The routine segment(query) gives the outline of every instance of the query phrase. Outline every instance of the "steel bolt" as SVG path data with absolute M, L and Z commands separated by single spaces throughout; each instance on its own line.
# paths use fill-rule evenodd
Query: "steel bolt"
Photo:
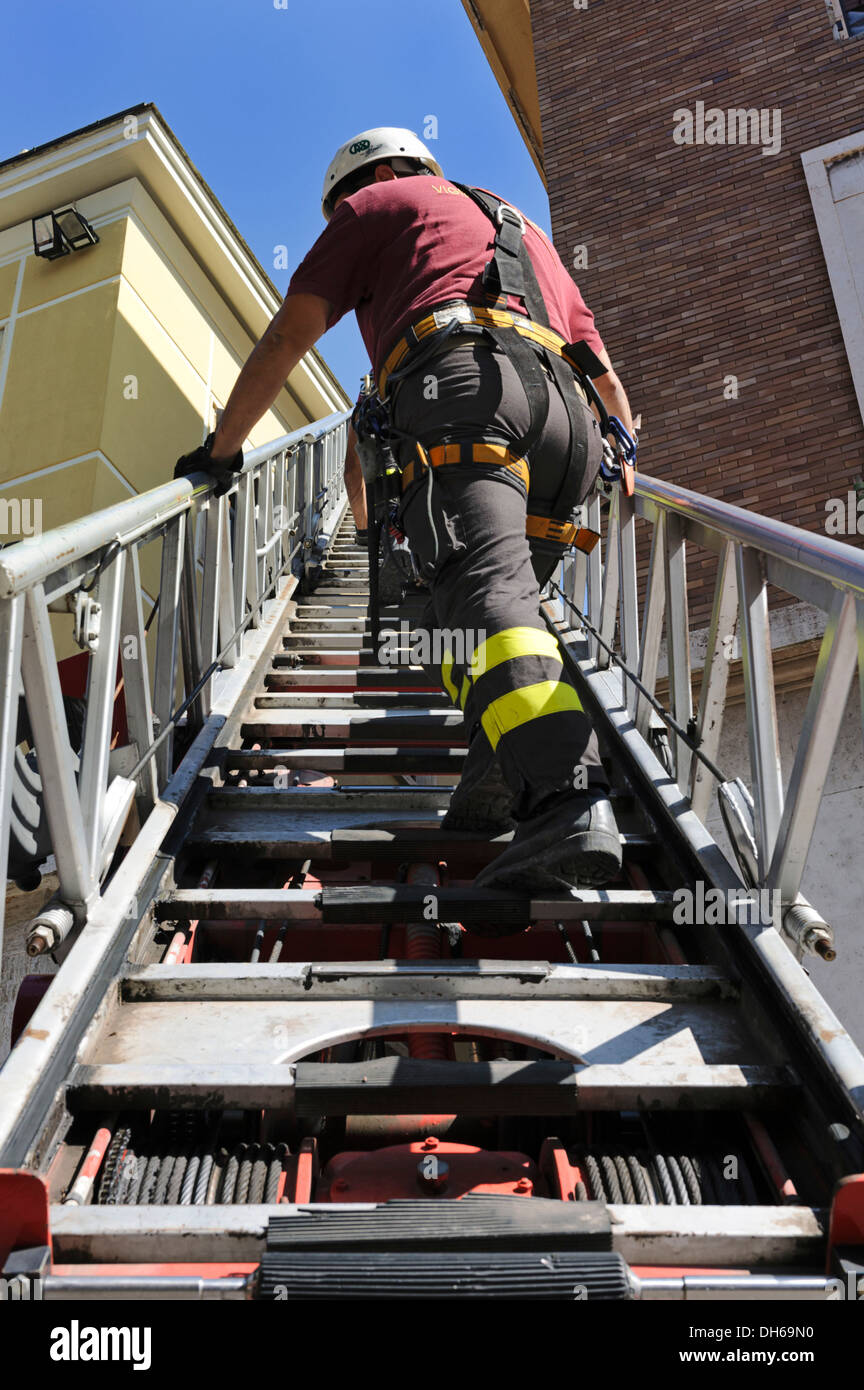
M 516 1183 L 514 1187 L 514 1191 L 519 1192 L 527 1192 L 533 1190 L 533 1184 L 530 1178 L 526 1177 L 521 1177 Z

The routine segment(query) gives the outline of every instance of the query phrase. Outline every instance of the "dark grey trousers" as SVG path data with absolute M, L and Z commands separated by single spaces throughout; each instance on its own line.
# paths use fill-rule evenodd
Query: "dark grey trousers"
M 468 464 L 440 466 L 413 484 L 403 498 L 399 519 L 430 585 L 433 670 L 454 701 L 463 708 L 470 735 L 490 740 L 514 796 L 514 812 L 518 819 L 530 818 L 549 799 L 587 784 L 607 786 L 592 726 L 564 672 L 555 644 L 539 615 L 539 583 L 555 564 L 555 557 L 532 552 L 525 534 L 526 492 L 516 476 L 494 465 Z M 403 463 L 413 456 L 413 439 L 427 446 L 494 434 L 511 446 L 528 427 L 528 405 L 519 379 L 506 355 L 483 345 L 467 344 L 451 350 L 400 383 L 393 404 L 393 427 L 405 436 L 397 451 Z M 566 407 L 550 376 L 550 405 L 546 426 L 530 457 L 532 503 L 554 500 L 570 462 L 571 434 Z M 590 490 L 597 467 L 592 458 L 574 459 L 584 473 L 582 497 Z

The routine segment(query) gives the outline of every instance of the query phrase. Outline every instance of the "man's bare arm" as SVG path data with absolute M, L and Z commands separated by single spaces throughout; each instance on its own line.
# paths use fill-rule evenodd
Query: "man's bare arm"
M 329 305 L 323 298 L 309 294 L 296 294 L 285 300 L 242 368 L 230 396 L 213 442 L 211 457 L 215 462 L 228 461 L 238 453 L 250 432 L 275 401 L 289 374 L 325 331 L 329 314 Z
M 616 416 L 632 435 L 633 424 L 630 406 L 623 385 L 612 367 L 611 361 L 605 348 L 598 353 L 599 358 L 607 368 L 606 374 L 595 379 L 593 383 L 608 413 Z
M 349 504 L 356 527 L 362 531 L 367 530 L 368 522 L 365 488 L 359 459 L 356 450 L 357 437 L 353 425 L 349 425 L 344 465 L 344 476 Z

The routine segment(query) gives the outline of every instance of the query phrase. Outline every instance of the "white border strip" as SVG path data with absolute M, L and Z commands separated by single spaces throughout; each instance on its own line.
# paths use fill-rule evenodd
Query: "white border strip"
M 802 153 L 801 158 L 843 337 L 849 366 L 861 414 L 864 421 L 864 316 L 853 267 L 843 234 L 829 179 L 828 168 L 834 162 L 857 153 L 864 147 L 864 131 L 859 130 L 838 140 Z

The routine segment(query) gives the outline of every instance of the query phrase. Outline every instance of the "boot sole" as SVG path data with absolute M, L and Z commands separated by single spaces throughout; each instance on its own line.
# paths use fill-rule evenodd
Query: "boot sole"
M 600 887 L 612 881 L 620 873 L 622 861 L 620 841 L 611 835 L 589 831 L 550 851 L 546 855 L 534 856 L 523 861 L 497 866 L 495 861 L 475 879 L 475 886 L 484 888 L 507 887 L 528 891 L 545 888 L 557 890 L 585 887 Z

